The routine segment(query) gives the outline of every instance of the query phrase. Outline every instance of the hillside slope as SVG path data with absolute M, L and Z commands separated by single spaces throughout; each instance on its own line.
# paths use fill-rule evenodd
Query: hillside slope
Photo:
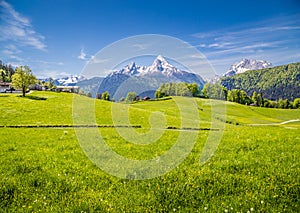
M 215 140 L 208 142 L 208 137 L 215 139 L 216 131 L 211 132 L 205 130 L 197 132 L 178 129 L 156 129 L 160 125 L 164 125 L 163 113 L 167 126 L 179 127 L 182 118 L 191 117 L 191 100 L 196 102 L 194 113 L 198 110 L 202 128 L 210 121 L 212 105 L 217 112 L 222 105 L 222 101 L 196 98 L 176 97 L 167 100 L 138 102 L 133 104 L 114 103 L 69 93 L 42 92 L 34 92 L 25 97 L 14 94 L 0 94 L 0 175 L 0 204 L 1 212 L 151 212 L 225 212 L 233 211 L 246 212 L 299 212 L 299 164 L 300 152 L 299 135 L 300 123 L 277 125 L 249 126 L 253 123 L 277 123 L 287 120 L 300 118 L 300 109 L 289 110 L 254 107 L 226 102 L 227 120 L 235 123 L 227 123 L 221 140 L 214 154 L 205 165 L 199 163 L 206 145 L 215 145 Z M 188 143 L 178 146 L 178 138 L 185 142 L 197 133 L 196 142 L 179 165 L 165 174 L 151 179 L 132 180 L 137 173 L 127 173 L 125 178 L 118 178 L 95 164 L 85 151 L 77 134 L 81 130 L 91 140 L 88 144 L 102 144 L 98 139 L 89 134 L 92 130 L 101 135 L 105 142 L 111 149 L 104 148 L 104 153 L 111 150 L 119 156 L 139 162 L 154 159 L 156 164 L 176 148 L 179 152 L 167 156 L 174 162 L 186 152 Z M 114 107 L 120 116 L 127 114 L 124 108 L 129 107 L 129 121 L 133 124 L 141 124 L 142 128 L 136 129 L 138 137 L 128 139 L 115 128 L 71 128 L 73 117 L 80 115 L 73 111 L 75 106 L 84 107 L 83 113 L 91 107 L 96 109 L 92 113 L 98 124 L 113 124 L 111 111 Z M 99 150 L 92 153 L 105 160 L 104 164 L 119 171 L 127 165 L 124 163 L 112 164 L 111 158 L 103 158 Z M 142 137 L 142 133 L 147 133 L 155 131 L 162 137 L 149 137 L 153 143 L 140 143 L 137 139 Z M 71 124 L 68 128 L 64 127 L 44 128 L 44 124 Z M 189 109 L 180 111 L 177 102 Z M 23 125 L 22 128 L 14 128 L 7 125 Z M 183 126 L 194 123 L 193 118 Z M 141 173 L 147 175 L 148 169 Z M 33 127 L 34 123 L 40 127 Z M 118 115 L 115 121 L 120 120 Z M 120 128 L 127 131 L 131 129 Z
M 293 100 L 296 98 L 300 97 L 300 62 L 294 63 L 275 67 L 258 70 L 253 70 L 240 74 L 234 76 L 230 76 L 220 79 L 219 83 L 225 87 L 230 90 L 235 89 L 240 89 L 246 91 L 247 95 L 251 96 L 254 91 L 258 92 L 263 94 L 263 97 L 271 100 L 286 99 Z
M 129 105 L 125 104 L 104 101 L 74 94 L 66 93 L 42 92 L 34 92 L 24 98 L 13 94 L 0 94 L 0 114 L 1 116 L 0 125 L 30 125 L 37 124 L 41 125 L 48 124 L 52 125 L 61 124 L 73 125 L 72 110 L 74 109 L 75 99 L 80 100 L 87 105 L 95 105 L 96 121 L 99 124 L 113 124 L 111 113 L 106 113 L 112 110 L 112 105 L 116 109 L 121 109 L 125 107 L 130 107 L 130 120 L 132 124 L 138 124 L 145 128 L 150 128 L 148 120 L 152 112 L 162 112 L 167 120 L 167 125 L 179 126 L 181 118 L 176 102 L 184 102 L 191 98 L 185 97 L 172 97 L 172 99 L 163 101 L 144 101 Z M 266 124 L 271 123 L 279 123 L 287 120 L 300 118 L 300 110 L 291 110 L 264 108 L 247 106 L 230 102 L 226 102 L 226 116 L 228 121 L 235 122 L 242 124 L 262 123 Z M 224 106 L 222 101 L 198 98 L 194 98 L 199 110 L 200 120 L 203 123 L 209 123 L 211 120 L 211 105 L 214 105 L 217 109 Z

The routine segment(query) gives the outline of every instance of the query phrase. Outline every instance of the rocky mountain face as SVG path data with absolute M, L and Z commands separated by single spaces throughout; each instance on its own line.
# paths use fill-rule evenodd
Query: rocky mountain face
M 239 62 L 237 62 L 233 64 L 230 68 L 223 76 L 233 76 L 237 74 L 243 73 L 249 70 L 255 70 L 272 67 L 272 64 L 266 61 L 261 60 L 243 59 Z
M 153 97 L 156 90 L 162 83 L 175 82 L 197 83 L 202 88 L 205 82 L 199 75 L 181 70 L 177 68 L 168 62 L 163 56 L 159 55 L 153 62 L 151 66 L 139 66 L 134 62 L 133 62 L 121 69 L 113 72 L 103 79 L 98 91 L 100 93 L 107 91 L 113 96 L 115 100 L 119 100 L 122 97 L 126 97 L 127 92 L 135 92 L 139 95 Z

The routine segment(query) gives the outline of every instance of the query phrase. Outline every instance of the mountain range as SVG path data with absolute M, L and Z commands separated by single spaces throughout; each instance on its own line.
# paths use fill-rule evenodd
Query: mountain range
M 127 93 L 133 91 L 142 97 L 146 96 L 153 97 L 156 90 L 162 83 L 177 82 L 197 83 L 201 88 L 207 82 L 214 83 L 218 83 L 230 90 L 235 89 L 241 89 L 245 91 L 251 96 L 254 91 L 262 93 L 264 97 L 273 100 L 284 99 L 286 98 L 292 100 L 296 97 L 300 96 L 299 90 L 300 86 L 299 80 L 300 76 L 300 70 L 299 63 L 297 63 L 273 67 L 271 63 L 261 60 L 244 59 L 233 64 L 228 71 L 221 76 L 217 76 L 213 79 L 205 81 L 198 75 L 181 70 L 167 61 L 163 56 L 158 55 L 150 66 L 139 66 L 134 61 L 118 70 L 116 70 L 104 77 L 95 77 L 91 79 L 87 79 L 82 76 L 71 76 L 54 80 L 56 85 L 78 85 L 86 93 L 90 92 L 94 98 L 97 93 L 101 93 L 108 91 L 115 100 L 118 100 L 122 97 L 126 97 Z
M 154 94 L 157 89 L 162 83 L 177 82 L 196 83 L 202 88 L 205 82 L 199 75 L 192 73 L 179 69 L 168 62 L 163 56 L 160 55 L 156 57 L 151 66 L 138 66 L 135 62 L 131 62 L 130 64 L 119 70 L 113 72 L 104 78 L 97 92 L 102 93 L 108 91 L 116 101 L 122 97 L 126 97 L 127 93 L 132 91 L 137 93 L 140 96 L 148 96 L 152 98 L 154 97 Z
M 138 66 L 135 62 L 131 62 L 130 64 L 119 70 L 112 72 L 106 77 L 111 77 L 115 75 L 123 74 L 129 76 L 135 76 L 133 75 L 140 76 L 147 75 L 159 72 L 166 76 L 181 78 L 182 71 L 175 67 L 169 63 L 167 61 L 163 56 L 158 56 L 155 60 L 151 66 Z M 266 61 L 262 60 L 247 59 L 243 59 L 237 62 L 232 65 L 229 70 L 222 75 L 224 77 L 228 76 L 232 76 L 243 73 L 249 70 L 254 70 L 267 68 L 272 67 L 272 64 Z M 69 86 L 78 85 L 86 85 L 88 82 L 90 80 L 81 75 L 71 75 L 61 78 L 55 79 L 55 85 Z M 215 82 L 221 78 L 221 76 L 217 75 L 212 79 L 206 79 L 207 82 Z M 39 79 L 47 82 L 50 79 Z M 100 80 L 102 78 L 98 76 L 96 79 Z M 95 82 L 95 80 L 92 81 Z

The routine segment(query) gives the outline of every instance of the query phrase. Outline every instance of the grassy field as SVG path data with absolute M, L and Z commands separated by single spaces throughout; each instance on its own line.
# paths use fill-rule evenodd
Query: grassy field
M 225 123 L 222 139 L 213 157 L 203 165 L 198 164 L 200 156 L 210 131 L 199 131 L 195 145 L 186 159 L 176 168 L 162 176 L 146 180 L 133 180 L 118 178 L 105 173 L 89 160 L 80 146 L 73 128 L 8 128 L 3 126 L 25 125 L 73 125 L 72 94 L 44 92 L 35 92 L 25 98 L 14 95 L 0 94 L 0 130 L 0 211 L 7 212 L 299 212 L 300 205 L 300 122 L 296 122 L 279 125 L 273 124 L 300 118 L 300 110 L 289 110 L 258 108 L 230 103 L 226 103 L 226 118 L 217 122 Z M 141 125 L 142 128 L 135 130 L 139 133 L 149 132 L 152 125 L 163 131 L 162 137 L 152 144 L 141 145 L 130 143 L 120 136 L 116 128 L 98 128 L 107 143 L 115 152 L 128 158 L 139 160 L 150 159 L 158 155 L 162 155 L 173 146 L 181 129 L 166 129 L 169 127 L 182 128 L 182 123 L 176 103 L 186 99 L 179 97 L 163 101 L 148 101 L 127 105 L 102 101 L 76 96 L 81 102 L 95 107 L 96 123 L 103 125 L 114 125 L 110 111 L 114 106 L 121 111 L 129 110 L 131 124 Z M 189 118 L 183 127 L 210 127 L 212 104 L 217 108 L 221 106 L 220 102 L 201 99 L 195 99 L 200 119 L 200 126 L 194 126 L 193 119 Z M 157 111 L 163 112 L 166 123 L 162 125 L 162 119 L 151 119 L 151 114 Z M 252 126 L 248 124 L 271 124 L 262 126 Z

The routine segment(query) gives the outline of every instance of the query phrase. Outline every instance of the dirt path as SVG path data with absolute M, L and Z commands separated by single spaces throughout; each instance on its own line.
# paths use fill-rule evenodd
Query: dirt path
M 300 120 L 300 119 L 291 119 L 293 120 L 288 120 L 283 122 L 277 123 L 262 124 L 247 124 L 250 126 L 271 126 L 278 125 L 282 125 L 295 122 L 299 122 Z

